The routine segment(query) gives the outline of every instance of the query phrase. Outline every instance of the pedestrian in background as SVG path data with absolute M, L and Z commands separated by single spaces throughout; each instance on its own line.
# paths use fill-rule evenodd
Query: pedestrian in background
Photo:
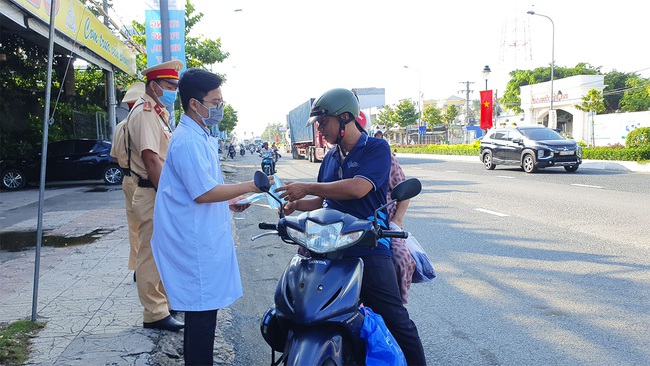
M 129 169 L 137 181 L 132 203 L 133 211 L 139 226 L 138 234 L 140 245 L 136 260 L 137 286 L 139 299 L 143 307 L 143 327 L 177 331 L 183 328 L 183 323 L 171 317 L 169 304 L 164 287 L 161 281 L 151 249 L 151 240 L 153 229 L 153 220 L 154 204 L 161 171 L 166 157 L 171 131 L 168 120 L 169 116 L 166 107 L 174 103 L 178 86 L 179 72 L 183 67 L 182 61 L 175 60 L 165 62 L 147 69 L 142 72 L 146 79 L 145 93 L 138 101 L 128 117 L 126 133 L 128 144 Z
M 224 105 L 221 88 L 222 79 L 217 75 L 204 70 L 188 69 L 181 78 L 179 85 L 180 98 L 184 113 L 171 139 L 156 196 L 152 245 L 153 253 L 173 309 L 185 312 L 184 349 L 185 365 L 212 365 L 217 314 L 218 309 L 229 306 L 243 294 L 233 237 L 229 210 L 240 212 L 248 208 L 250 204 L 238 205 L 244 194 L 250 192 L 259 192 L 252 180 L 241 183 L 225 184 L 220 167 L 217 140 L 210 137 L 208 127 L 217 125 L 222 119 Z
M 411 285 L 413 274 L 416 268 L 416 263 L 411 254 L 404 239 L 400 238 L 391 238 L 391 249 L 393 253 L 393 260 L 398 278 L 400 292 L 402 300 L 404 304 L 408 304 L 408 291 Z M 400 201 L 387 208 L 388 212 L 388 221 L 396 226 L 399 230 L 403 230 L 403 219 L 409 204 L 410 200 Z M 398 184 L 406 179 L 402 169 L 394 154 L 391 154 L 391 161 L 387 194 L 387 200 L 389 202 L 392 191 Z M 381 130 L 377 130 L 374 135 L 375 138 L 383 139 L 383 134 Z M 357 118 L 357 122 L 362 128 L 362 132 L 365 132 L 365 122 Z
M 134 214 L 132 204 L 133 195 L 137 186 L 137 182 L 131 174 L 129 166 L 126 135 L 125 128 L 129 116 L 116 125 L 114 132 L 110 155 L 115 158 L 118 164 L 122 169 L 124 175 L 122 179 L 122 189 L 125 196 L 125 205 L 128 228 L 129 228 L 129 237 L 130 249 L 128 263 L 128 270 L 134 270 L 133 279 L 136 280 L 136 259 L 140 244 L 138 236 L 138 230 L 139 226 Z M 141 82 L 134 82 L 127 90 L 121 102 L 127 104 L 129 111 L 133 109 L 135 103 L 145 92 L 145 84 Z

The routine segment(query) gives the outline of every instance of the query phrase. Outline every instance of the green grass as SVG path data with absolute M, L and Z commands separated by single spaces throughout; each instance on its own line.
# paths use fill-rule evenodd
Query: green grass
M 22 320 L 11 323 L 0 323 L 0 365 L 5 365 L 10 366 L 17 365 L 21 365 L 28 359 L 30 350 L 30 338 L 46 325 L 41 322 L 34 322 L 27 320 Z

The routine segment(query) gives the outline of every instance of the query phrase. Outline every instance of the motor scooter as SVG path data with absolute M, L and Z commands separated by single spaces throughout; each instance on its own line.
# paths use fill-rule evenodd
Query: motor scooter
M 407 238 L 408 232 L 386 230 L 379 225 L 378 214 L 396 202 L 409 199 L 420 193 L 422 184 L 415 178 L 407 179 L 392 190 L 391 201 L 375 210 L 374 220 L 363 220 L 330 208 L 323 208 L 293 216 L 284 216 L 282 202 L 270 189 L 267 174 L 257 171 L 254 178 L 256 186 L 281 204 L 279 212 L 280 219 L 276 224 L 260 223 L 258 228 L 273 231 L 254 236 L 252 240 L 269 235 L 277 235 L 286 243 L 300 246 L 308 252 L 309 256 L 297 254 L 291 259 L 280 279 L 274 295 L 274 305 L 265 312 L 262 318 L 260 328 L 262 335 L 272 350 L 271 365 L 363 365 L 365 360 L 365 341 L 360 337 L 364 316 L 359 307 L 364 261 L 360 258 L 343 258 L 343 250 L 356 245 L 375 247 L 380 238 Z M 281 353 L 276 360 L 276 352 Z
M 261 169 L 265 174 L 270 175 L 274 174 L 276 173 L 275 166 L 275 162 L 273 159 L 272 154 L 268 153 L 260 152 L 260 156 L 262 157 L 261 165 Z
M 243 156 L 245 155 L 246 151 L 245 147 L 243 145 L 241 146 L 240 147 L 240 155 Z

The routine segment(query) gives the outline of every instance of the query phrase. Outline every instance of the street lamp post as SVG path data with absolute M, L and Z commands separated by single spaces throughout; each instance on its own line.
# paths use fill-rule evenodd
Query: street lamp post
M 485 80 L 485 89 L 487 92 L 488 88 L 488 81 L 491 71 L 490 67 L 487 65 L 485 65 L 485 66 L 482 72 L 483 72 L 483 76 Z M 487 132 L 487 128 L 484 132 L 486 134 Z
M 421 120 L 421 74 L 419 69 L 412 68 L 405 64 L 404 68 L 416 70 L 418 74 L 418 132 L 417 130 L 418 136 L 418 144 L 421 144 L 421 136 L 420 132 Z
M 547 18 L 551 22 L 552 26 L 552 56 L 551 69 L 550 92 L 550 104 L 549 121 L 549 125 L 551 124 L 550 117 L 551 119 L 551 114 L 553 110 L 553 105 L 554 97 L 553 92 L 554 70 L 554 35 L 555 31 L 554 24 L 553 20 L 549 17 L 545 15 L 537 13 L 531 9 L 527 14 L 541 16 Z
M 483 70 L 483 76 L 485 80 L 485 90 L 488 90 L 488 81 L 491 71 L 490 67 L 487 65 L 486 65 Z

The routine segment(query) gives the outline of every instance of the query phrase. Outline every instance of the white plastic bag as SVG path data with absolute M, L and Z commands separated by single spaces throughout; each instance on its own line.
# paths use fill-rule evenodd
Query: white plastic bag
M 424 250 L 412 233 L 409 233 L 408 238 L 405 239 L 406 244 L 412 256 L 416 263 L 416 268 L 413 274 L 412 283 L 427 282 L 435 278 L 436 276 L 432 263 Z
M 275 190 L 276 189 L 283 186 L 283 184 L 279 177 L 276 175 L 274 175 L 274 183 L 272 187 L 271 185 L 269 192 L 270 192 L 274 194 L 274 196 L 278 197 L 282 203 L 282 204 L 286 204 L 286 200 L 282 198 L 279 198 L 277 193 L 274 192 Z M 267 198 L 269 205 L 271 209 L 276 209 L 280 207 L 280 205 L 273 197 L 272 198 L 268 192 L 267 194 Z

